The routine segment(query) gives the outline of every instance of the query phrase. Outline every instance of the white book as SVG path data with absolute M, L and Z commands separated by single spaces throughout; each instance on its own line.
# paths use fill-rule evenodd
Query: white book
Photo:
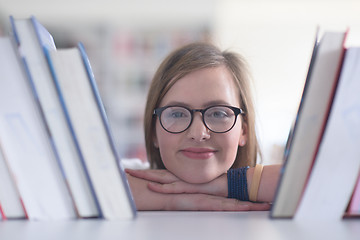
M 340 71 L 344 52 L 344 43 L 346 32 L 325 32 L 319 43 L 315 44 L 313 53 L 301 101 L 292 134 L 290 134 L 285 152 L 285 161 L 275 198 L 270 214 L 274 218 L 292 218 L 295 213 L 308 179 L 324 130 L 338 80 L 338 76 Z
M 29 219 L 45 220 L 52 219 L 73 219 L 75 214 L 71 198 L 60 170 L 49 135 L 40 110 L 38 104 L 35 99 L 32 86 L 26 78 L 16 51 L 9 38 L 1 38 L 0 61 L 0 140 L 2 144 L 2 149 L 7 158 L 11 170 L 16 180 L 16 183 Z
M 346 52 L 341 74 L 328 121 L 312 171 L 308 183 L 295 216 L 295 220 L 307 220 L 311 219 L 328 220 L 341 220 L 351 197 L 357 178 L 360 168 L 360 94 L 360 48 L 349 48 Z
M 0 143 L 0 204 L 2 209 L 2 213 L 4 216 L 4 218 L 10 219 L 25 218 L 26 214 L 22 204 L 21 198 L 11 172 L 9 168 L 5 157 L 2 150 L 1 141 Z
M 98 199 L 103 217 L 107 219 L 131 219 L 135 217 L 136 211 L 127 180 L 124 171 L 119 165 L 119 161 L 114 145 L 103 106 L 98 93 L 94 77 L 87 57 L 81 43 L 78 48 L 60 49 L 56 51 L 49 51 L 47 57 L 53 73 L 54 79 L 58 88 L 58 92 L 63 102 L 64 109 L 68 116 L 69 122 L 72 126 L 81 151 Z
M 95 196 L 92 187 L 82 163 L 81 154 L 77 147 L 67 123 L 64 112 L 63 112 L 45 55 L 43 48 L 55 50 L 56 48 L 53 38 L 46 28 L 39 23 L 33 16 L 32 18 L 20 19 L 11 18 L 13 32 L 17 41 L 19 51 L 28 70 L 28 78 L 33 85 L 50 132 L 59 158 L 59 164 L 61 167 L 75 205 L 78 217 L 92 217 L 99 216 L 99 211 Z

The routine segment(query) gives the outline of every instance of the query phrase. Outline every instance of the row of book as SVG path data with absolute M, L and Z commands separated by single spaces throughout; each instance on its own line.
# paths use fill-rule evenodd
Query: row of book
M 136 217 L 136 210 L 126 178 L 115 149 L 108 122 L 84 46 L 80 44 L 76 47 L 65 49 L 57 49 L 50 33 L 33 17 L 26 19 L 15 19 L 11 17 L 10 21 L 12 29 L 10 36 L 0 37 L 0 219 L 26 219 L 37 220 L 85 218 L 130 219 Z M 347 32 L 326 32 L 320 39 L 316 39 L 303 94 L 294 126 L 289 136 L 285 153 L 285 162 L 274 202 L 270 214 L 271 218 L 320 219 L 340 219 L 346 216 L 360 216 L 360 94 L 360 47 L 345 47 Z
M 116 152 L 107 119 L 90 64 L 82 43 L 71 48 L 57 49 L 52 36 L 35 18 L 17 19 L 10 17 L 11 29 L 9 36 L 0 37 L 0 203 L 0 219 L 24 219 L 37 220 L 86 218 L 131 219 L 136 216 L 136 211 L 127 180 Z
M 337 220 L 350 216 L 360 216 L 360 88 L 360 47 L 345 45 L 350 30 L 341 32 L 325 32 L 316 38 L 307 77 L 295 122 L 289 135 L 284 156 L 285 160 L 275 199 L 270 214 L 271 218 L 292 218 L 302 220 Z

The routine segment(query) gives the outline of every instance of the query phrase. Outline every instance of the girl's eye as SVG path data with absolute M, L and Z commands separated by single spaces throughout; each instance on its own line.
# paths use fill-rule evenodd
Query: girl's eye
M 170 108 L 164 111 L 166 117 L 169 118 L 176 119 L 183 118 L 187 118 L 191 115 L 190 114 L 186 109 L 180 108 Z
M 211 117 L 218 118 L 222 118 L 227 117 L 227 113 L 223 111 L 215 111 L 211 113 L 210 116 Z
M 213 109 L 209 109 L 206 113 L 206 117 L 209 118 L 226 118 L 231 116 L 227 110 L 228 109 L 219 108 L 215 108 Z
M 170 115 L 170 117 L 175 118 L 182 118 L 187 116 L 183 113 L 185 112 L 172 112 Z

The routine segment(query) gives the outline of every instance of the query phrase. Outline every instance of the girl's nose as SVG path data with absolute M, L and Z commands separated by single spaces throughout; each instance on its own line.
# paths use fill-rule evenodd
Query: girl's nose
M 210 131 L 205 125 L 203 121 L 201 113 L 194 113 L 193 120 L 191 124 L 191 125 L 187 131 L 187 136 L 192 139 L 199 142 L 204 141 L 205 141 L 210 138 Z

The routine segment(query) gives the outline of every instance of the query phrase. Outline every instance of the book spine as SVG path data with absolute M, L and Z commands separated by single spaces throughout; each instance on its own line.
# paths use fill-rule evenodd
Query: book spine
M 17 45 L 20 45 L 20 41 L 17 31 L 15 24 L 15 21 L 13 16 L 10 16 L 10 23 L 13 35 L 13 37 Z
M 1 205 L 1 202 L 0 204 L 0 220 L 7 220 L 6 216 Z
M 80 161 L 84 169 L 85 176 L 89 184 L 90 190 L 92 195 L 94 199 L 95 204 L 99 214 L 99 217 L 102 218 L 103 216 L 100 204 L 96 195 L 93 184 L 89 175 L 88 169 L 85 162 L 84 157 L 81 151 L 78 140 L 76 136 L 74 128 L 70 118 L 70 116 L 66 106 L 65 100 L 61 91 L 61 87 L 60 87 L 55 69 L 51 59 L 50 52 L 50 50 L 44 47 L 43 49 L 46 57 L 55 86 L 64 115 L 70 131 L 72 137 L 74 141 L 75 147 L 80 159 Z
M 315 61 L 319 42 L 318 41 L 318 37 L 317 34 L 314 43 L 313 50 L 305 82 L 303 91 L 295 120 L 292 128 L 289 133 L 287 141 L 285 146 L 284 153 L 284 163 L 282 168 L 280 172 L 281 177 L 280 175 L 279 183 L 276 190 L 274 202 L 276 202 L 279 197 L 281 191 L 283 191 L 282 188 L 282 184 L 284 184 L 285 178 L 285 172 L 288 167 L 287 165 L 289 164 L 288 160 L 290 157 L 292 147 L 294 143 L 293 142 L 293 137 L 294 137 L 298 127 L 298 123 L 304 103 L 305 96 L 308 91 L 306 90 L 309 88 L 311 75 L 312 71 Z M 270 212 L 270 217 L 273 218 L 283 218 L 285 219 L 292 218 L 292 216 L 281 216 L 281 217 L 276 214 L 275 215 L 275 210 L 274 210 L 277 205 L 273 205 Z
M 132 196 L 132 194 L 125 174 L 120 164 L 120 160 L 117 152 L 115 146 L 108 122 L 104 106 L 103 105 L 97 86 L 89 60 L 84 47 L 82 43 L 79 43 L 78 46 L 88 77 L 94 97 L 96 101 L 97 105 L 97 107 L 101 116 L 102 121 L 106 131 L 107 135 L 113 154 L 114 155 L 116 160 L 116 164 L 119 169 L 120 176 L 122 180 L 122 183 L 128 196 Z M 133 216 L 136 216 L 136 207 L 133 200 L 129 200 L 130 205 L 131 205 Z
M 345 44 L 348 33 L 349 32 L 345 32 L 343 39 L 342 47 L 342 51 L 339 58 L 338 63 L 337 71 L 335 76 L 335 80 L 331 83 L 333 83 L 329 101 L 328 102 L 326 111 L 326 115 L 324 119 L 324 123 L 321 130 L 320 138 L 317 144 L 316 149 L 313 156 L 313 159 L 309 172 L 305 185 L 306 186 L 310 176 L 310 172 L 314 165 L 315 161 L 321 142 L 323 136 L 326 128 L 328 119 L 330 114 L 334 99 L 337 88 L 339 81 L 343 63 L 346 51 Z
M 357 182 L 350 202 L 349 207 L 348 213 L 351 215 L 360 215 L 360 173 L 357 179 Z
M 55 43 L 53 38 L 51 34 L 47 31 L 47 29 L 38 22 L 34 16 L 32 16 L 31 19 L 31 21 L 35 31 L 35 33 L 40 44 L 40 46 L 46 46 L 46 48 L 51 49 L 56 49 Z
M 313 168 L 318 154 L 323 137 L 325 132 L 333 103 L 338 85 L 340 77 L 342 67 L 346 51 L 345 45 L 345 41 L 347 37 L 348 32 L 345 32 L 344 37 L 343 35 L 342 50 L 340 56 L 338 60 L 337 68 L 334 81 L 330 82 L 333 84 L 327 105 L 323 123 L 321 127 L 319 138 L 314 152 L 313 155 L 311 163 L 302 191 L 301 196 L 304 196 L 305 190 L 306 192 L 306 187 L 308 184 L 311 174 Z M 298 209 L 301 201 L 299 201 L 296 209 Z
M 34 81 L 33 80 L 30 71 L 29 66 L 27 63 L 26 59 L 22 56 L 22 60 L 25 71 L 31 87 L 31 89 L 40 113 L 42 122 L 46 130 L 47 135 L 49 139 L 50 144 L 55 156 L 56 161 L 58 165 L 68 192 L 69 196 L 72 196 L 70 189 L 69 183 L 63 166 L 61 162 L 59 154 L 57 149 L 51 132 L 47 123 L 45 115 L 44 110 L 41 105 Z M 72 205 L 75 212 L 78 217 L 79 215 L 76 205 L 74 201 L 73 197 L 71 197 Z
M 7 157 L 3 149 L 1 141 L 0 142 L 0 154 L 2 154 L 2 155 L 6 169 L 7 169 L 9 176 L 13 181 L 14 187 L 14 189 L 16 193 L 23 212 L 23 217 L 27 219 L 28 219 L 28 217 L 26 209 L 22 198 L 17 184 L 16 183 L 15 179 L 16 179 L 14 174 L 11 169 L 9 165 Z M 1 210 L 4 217 L 7 218 L 6 214 L 5 213 L 2 208 Z M 1 204 L 1 201 L 0 203 Z M 0 207 L 1 208 L 1 206 Z

